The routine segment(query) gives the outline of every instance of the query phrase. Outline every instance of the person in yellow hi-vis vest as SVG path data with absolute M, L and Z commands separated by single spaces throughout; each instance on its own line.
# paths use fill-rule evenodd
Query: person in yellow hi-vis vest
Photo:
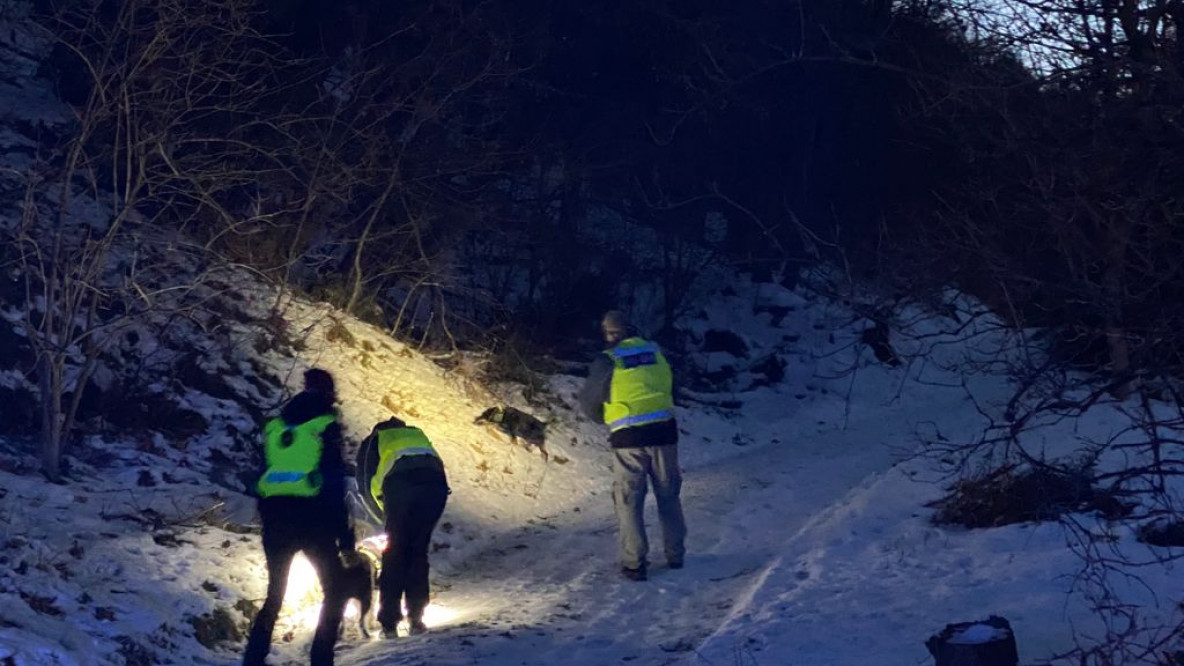
M 619 546 L 623 577 L 637 581 L 647 580 L 648 545 L 643 516 L 648 484 L 652 484 L 662 529 L 666 562 L 671 569 L 681 569 L 684 564 L 686 529 L 680 497 L 682 479 L 678 459 L 678 429 L 674 413 L 672 372 L 666 359 L 656 344 L 638 336 L 621 311 L 610 311 L 603 317 L 601 329 L 609 349 L 598 355 L 589 368 L 589 374 L 580 396 L 581 407 L 588 417 L 609 427 L 609 439 L 613 452 L 614 485 L 613 492 L 619 528 Z
M 310 653 L 312 666 L 332 666 L 345 601 L 340 585 L 342 570 L 340 552 L 355 550 L 355 538 L 345 503 L 345 471 L 342 455 L 342 433 L 335 407 L 336 395 L 333 377 L 326 371 L 313 368 L 304 373 L 305 390 L 291 399 L 283 408 L 279 416 L 268 421 L 264 429 L 264 468 L 255 487 L 262 524 L 262 543 L 267 562 L 268 580 L 267 597 L 253 624 L 243 659 L 243 666 L 262 666 L 270 649 L 273 630 L 281 607 L 291 563 L 297 552 L 303 552 L 315 568 L 325 596 Z
M 422 618 L 430 599 L 429 566 L 429 551 L 434 530 L 443 513 L 450 492 L 443 462 L 435 448 L 422 430 L 393 417 L 376 426 L 359 450 L 357 480 L 367 507 L 381 515 L 388 538 L 388 545 L 383 553 L 379 583 L 380 601 L 377 617 L 386 638 L 397 637 L 397 628 L 404 616 L 403 601 L 405 596 L 408 633 L 414 636 L 427 630 Z

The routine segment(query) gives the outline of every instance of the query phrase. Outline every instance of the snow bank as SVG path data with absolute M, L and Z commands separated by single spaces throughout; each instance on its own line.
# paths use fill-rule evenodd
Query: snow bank
M 980 645 L 1006 639 L 1010 634 L 1003 629 L 989 625 L 978 623 L 965 628 L 950 636 L 948 640 L 949 644 L 966 645 Z

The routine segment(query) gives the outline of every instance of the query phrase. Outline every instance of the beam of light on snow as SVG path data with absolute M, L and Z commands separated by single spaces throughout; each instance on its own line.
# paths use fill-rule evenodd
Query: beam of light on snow
M 425 610 L 423 621 L 430 628 L 443 627 L 454 623 L 462 614 L 441 604 L 430 603 Z M 343 614 L 343 620 L 356 620 L 360 612 L 360 606 L 355 600 L 351 600 L 347 605 Z M 309 628 L 316 625 L 317 617 L 314 613 L 311 617 Z M 372 608 L 369 620 L 373 622 L 376 608 Z M 319 613 L 320 604 L 315 607 Z
M 425 625 L 431 628 L 447 626 L 457 620 L 461 615 L 459 612 L 442 605 L 434 603 L 430 603 L 425 610 L 423 620 Z
M 293 559 L 289 572 L 279 624 L 285 630 L 312 630 L 317 625 L 323 600 L 323 594 L 315 569 L 303 553 L 298 553 Z M 436 603 L 430 603 L 425 610 L 423 621 L 430 628 L 444 627 L 454 623 L 464 614 L 458 610 Z M 386 535 L 379 535 L 363 541 L 363 545 L 379 554 L 387 547 Z M 343 619 L 356 619 L 360 611 L 358 603 L 352 600 L 344 608 Z M 378 604 L 377 589 L 375 603 Z
M 285 591 L 281 619 L 292 626 L 292 629 L 310 629 L 317 626 L 323 595 L 315 569 L 303 553 L 298 553 L 292 561 Z

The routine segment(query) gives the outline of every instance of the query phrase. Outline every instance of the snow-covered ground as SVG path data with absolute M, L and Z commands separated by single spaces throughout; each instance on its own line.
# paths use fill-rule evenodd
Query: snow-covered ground
M 608 453 L 602 432 L 571 412 L 579 378 L 554 376 L 545 407 L 516 403 L 550 419 L 550 462 L 471 422 L 497 399 L 372 328 L 322 307 L 291 299 L 285 308 L 287 326 L 303 340 L 297 353 L 236 351 L 294 380 L 301 366 L 316 364 L 338 374 L 348 435 L 356 441 L 391 410 L 423 426 L 442 448 L 456 490 L 435 541 L 433 633 L 411 639 L 364 642 L 349 630 L 338 654 L 341 664 L 717 664 L 902 665 L 930 663 L 923 642 L 948 622 L 978 620 L 997 613 L 1013 622 L 1024 664 L 1072 647 L 1073 628 L 1091 628 L 1080 599 L 1068 594 L 1077 562 L 1060 527 L 1051 524 L 971 531 L 934 528 L 923 505 L 944 492 L 928 461 L 912 458 L 922 433 L 969 439 L 985 424 L 979 409 L 1009 395 L 1005 377 L 966 369 L 964 357 L 993 353 L 1006 339 L 969 330 L 943 336 L 941 318 L 923 318 L 897 346 L 921 354 L 914 363 L 887 368 L 857 339 L 866 323 L 845 307 L 778 287 L 737 283 L 685 325 L 693 340 L 705 340 L 708 329 L 734 331 L 745 340 L 747 359 L 719 351 L 690 353 L 686 361 L 716 371 L 721 362 L 742 369 L 772 354 L 786 361 L 783 379 L 745 391 L 748 379 L 729 379 L 730 392 L 694 391 L 679 409 L 690 549 L 685 570 L 665 570 L 658 556 L 650 582 L 631 583 L 617 576 Z M 250 501 L 227 487 L 212 487 L 200 460 L 223 443 L 208 433 L 185 441 L 91 442 L 75 463 L 75 481 L 59 488 L 31 475 L 32 459 L 7 453 L 0 483 L 0 661 L 13 664 L 234 663 L 241 645 L 231 641 L 212 651 L 195 641 L 194 617 L 211 619 L 216 608 L 242 630 L 248 601 L 261 599 L 265 582 L 257 536 L 240 527 L 252 521 Z M 316 593 L 294 599 L 276 635 L 275 663 L 303 663 L 315 611 Z M 211 419 L 210 433 L 240 427 L 223 403 L 191 392 L 189 406 Z M 1179 596 L 1180 584 L 1164 569 L 1147 577 L 1166 611 Z M 244 287 L 243 309 L 272 302 L 273 292 Z M 247 361 L 218 372 L 248 375 Z M 1114 427 L 1114 419 L 1099 418 L 1089 428 Z M 239 322 L 236 336 L 252 335 L 251 324 Z M 781 309 L 778 322 L 768 312 L 770 300 Z M 649 516 L 653 541 L 659 540 L 655 515 Z

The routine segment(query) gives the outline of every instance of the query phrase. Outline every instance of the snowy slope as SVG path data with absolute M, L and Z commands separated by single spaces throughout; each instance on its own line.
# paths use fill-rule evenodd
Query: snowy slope
M 259 344 L 260 324 L 278 297 L 274 291 L 239 274 L 236 315 L 221 320 L 228 346 L 204 340 L 193 330 L 153 339 L 147 326 L 136 342 L 168 369 L 168 358 L 182 355 L 173 336 L 198 349 L 203 391 L 162 381 L 160 390 L 210 425 L 186 438 L 172 433 L 147 434 L 143 441 L 87 441 L 70 459 L 73 483 L 61 489 L 32 477 L 6 474 L 0 509 L 8 518 L 2 535 L 11 554 L 0 560 L 0 597 L 13 602 L 0 612 L 0 644 L 17 663 L 41 663 L 42 654 L 67 654 L 80 663 L 120 663 L 116 648 L 121 638 L 170 653 L 174 624 L 221 607 L 234 610 L 240 624 L 246 620 L 234 604 L 262 599 L 265 583 L 257 537 L 240 534 L 253 519 L 253 505 L 240 493 L 258 423 L 239 403 L 248 395 L 263 413 L 282 395 L 267 383 L 277 376 L 293 382 L 285 393 L 295 392 L 303 368 L 317 365 L 337 375 L 346 438 L 359 442 L 375 423 L 395 414 L 422 427 L 437 444 L 448 465 L 454 491 L 446 523 L 435 541 L 437 571 L 446 575 L 487 540 L 535 518 L 571 509 L 604 474 L 603 461 L 568 450 L 583 445 L 564 425 L 551 427 L 550 462 L 495 432 L 472 424 L 474 417 L 500 401 L 488 391 L 472 387 L 377 330 L 319 306 L 285 298 L 282 325 L 297 344 Z M 7 470 L 28 475 L 36 465 L 19 440 L 2 447 Z M 185 644 L 183 664 L 207 651 Z M 214 376 L 225 383 L 205 386 Z M 211 485 L 211 478 L 222 479 L 223 487 Z M 78 623 L 79 614 L 95 621 Z
M 786 376 L 772 385 L 720 393 L 697 391 L 680 408 L 690 551 L 686 570 L 664 571 L 659 556 L 651 582 L 633 585 L 617 577 L 607 452 L 602 433 L 570 412 L 579 379 L 555 376 L 551 383 L 551 463 L 470 423 L 493 398 L 372 328 L 318 305 L 282 297 L 285 326 L 301 344 L 255 349 L 253 315 L 229 320 L 239 343 L 215 371 L 250 384 L 262 365 L 293 381 L 304 366 L 317 365 L 338 373 L 348 434 L 355 440 L 392 410 L 420 424 L 439 442 L 457 488 L 437 540 L 433 634 L 417 639 L 362 644 L 350 633 L 339 652 L 342 664 L 482 663 L 663 664 L 667 663 L 928 664 L 922 642 L 946 623 L 1001 614 L 1013 620 L 1026 664 L 1072 646 L 1071 623 L 1088 630 L 1089 620 L 1067 590 L 1077 564 L 1056 525 L 1022 526 L 971 532 L 934 528 L 923 505 L 942 491 L 926 460 L 908 460 L 921 433 L 968 437 L 984 424 L 978 409 L 1008 395 L 1004 377 L 967 368 L 967 357 L 988 356 L 1008 340 L 967 331 L 943 335 L 940 320 L 917 317 L 916 337 L 895 339 L 899 349 L 921 353 L 916 362 L 893 368 L 881 365 L 858 340 L 866 322 L 843 306 L 776 287 L 739 284 L 685 324 L 693 340 L 726 326 L 746 339 L 747 359 L 702 353 L 742 368 L 753 358 L 775 355 L 785 360 Z M 206 468 L 185 469 L 195 452 L 220 445 L 208 432 L 181 444 L 160 435 L 145 442 L 91 442 L 70 487 L 52 487 L 28 475 L 31 461 L 13 453 L 3 457 L 4 554 L 0 560 L 0 656 L 17 664 L 234 663 L 237 643 L 212 652 L 194 642 L 192 620 L 222 607 L 241 628 L 247 621 L 235 604 L 261 598 L 264 584 L 258 538 L 237 525 L 251 521 L 250 501 L 230 488 L 211 488 Z M 277 663 L 300 663 L 310 637 L 309 600 L 286 616 L 277 635 Z M 189 405 L 223 428 L 249 428 L 227 404 L 193 391 Z M 269 310 L 277 294 L 242 277 L 242 310 Z M 751 300 L 756 291 L 792 308 L 777 324 Z M 1180 594 L 1164 570 L 1151 579 L 1165 607 Z M 1117 415 L 1075 426 L 1113 429 Z M 147 507 L 179 525 L 152 525 Z M 198 515 L 217 502 L 227 503 L 209 516 Z
M 1022 664 L 1033 664 L 1074 647 L 1074 629 L 1095 638 L 1103 637 L 1103 629 L 1073 590 L 1073 576 L 1081 566 L 1061 526 L 1054 524 L 1020 525 L 962 533 L 933 527 L 918 507 L 940 495 L 933 486 L 918 482 L 918 465 L 908 464 L 872 477 L 810 521 L 784 547 L 717 634 L 698 649 L 689 663 L 729 663 L 730 655 L 746 654 L 745 663 L 843 665 L 865 663 L 890 664 L 932 664 L 922 642 L 950 622 L 981 620 L 994 613 L 1008 619 L 1016 631 Z M 1177 572 L 1164 568 L 1142 573 L 1152 593 L 1134 583 L 1123 590 L 1127 599 L 1145 604 L 1144 613 L 1150 619 L 1169 616 L 1182 591 Z M 1124 533 L 1130 548 L 1146 549 Z
M 1100 640 L 1107 630 L 1087 606 L 1077 576 L 1083 567 L 1070 534 L 1058 524 L 1025 524 L 975 531 L 934 527 L 925 505 L 943 496 L 948 479 L 938 472 L 932 459 L 911 457 L 889 465 L 884 450 L 916 451 L 917 436 L 956 441 L 973 441 L 986 425 L 988 416 L 998 417 L 1011 390 L 997 370 L 1021 350 L 1016 337 L 987 315 L 966 325 L 919 311 L 901 313 L 901 320 L 914 322 L 895 343 L 916 359 L 907 370 L 864 369 L 856 381 L 847 428 L 834 434 L 836 450 L 861 441 L 881 465 L 863 478 L 830 478 L 831 504 L 811 511 L 744 590 L 722 625 L 681 664 L 808 664 L 814 666 L 862 664 L 932 664 L 923 642 L 951 622 L 981 620 L 994 613 L 1010 620 L 1018 636 L 1021 664 L 1037 663 L 1073 648 L 1076 640 Z M 1053 458 L 1074 453 L 1083 441 L 1113 441 L 1113 434 L 1130 425 L 1120 405 L 1103 405 L 1080 419 L 1061 421 L 1023 437 L 1032 453 Z M 1124 601 L 1140 605 L 1140 621 L 1154 625 L 1176 615 L 1184 587 L 1170 564 L 1148 567 L 1138 572 L 1140 579 L 1111 579 Z M 1128 529 L 1117 529 L 1097 517 L 1082 515 L 1076 519 L 1133 560 L 1154 561 L 1156 554 Z M 959 302 L 964 312 L 981 309 Z
M 338 375 L 348 436 L 355 441 L 392 411 L 420 424 L 440 444 L 456 489 L 436 542 L 431 636 L 396 642 L 362 643 L 350 632 L 339 651 L 342 664 L 485 663 L 928 664 L 922 641 L 947 623 L 1001 614 L 1014 622 L 1026 664 L 1072 647 L 1072 627 L 1090 629 L 1080 601 L 1068 594 L 1077 563 L 1057 525 L 1019 526 L 972 532 L 934 528 L 923 505 L 941 494 L 943 487 L 925 459 L 908 459 L 924 436 L 969 437 L 984 425 L 981 408 L 1007 396 L 1007 380 L 966 361 L 993 357 L 1011 338 L 916 312 L 901 317 L 918 322 L 893 342 L 916 359 L 899 367 L 883 366 L 858 339 L 867 322 L 842 305 L 779 287 L 738 281 L 683 325 L 693 343 L 688 362 L 737 368 L 724 391 L 691 390 L 679 410 L 690 541 L 686 570 L 664 571 L 658 556 L 652 581 L 635 585 L 617 577 L 607 449 L 600 429 L 579 420 L 571 410 L 578 378 L 553 377 L 548 411 L 551 463 L 470 422 L 497 398 L 375 330 L 325 307 L 280 295 L 283 324 L 268 325 L 300 343 L 255 345 L 278 294 L 237 275 L 239 315 L 223 319 L 237 345 L 204 356 L 207 369 L 254 395 L 268 371 L 291 383 L 307 365 L 326 367 Z M 211 450 L 232 448 L 254 424 L 234 403 L 189 390 L 185 403 L 211 421 L 207 432 L 180 443 L 160 434 L 140 442 L 91 442 L 75 463 L 77 481 L 61 489 L 29 476 L 31 459 L 6 454 L 0 511 L 5 523 L 0 568 L 0 655 L 16 664 L 233 663 L 240 645 L 232 640 L 212 652 L 195 642 L 193 621 L 221 607 L 241 630 L 247 623 L 242 600 L 260 600 L 265 583 L 257 537 L 250 533 L 251 503 L 229 483 L 220 488 L 209 485 Z M 276 663 L 300 663 L 307 647 L 317 599 L 314 592 L 295 599 L 277 632 Z M 785 378 L 755 388 L 746 368 L 772 355 L 785 362 Z M 735 331 L 746 341 L 743 355 L 702 350 L 709 331 Z M 1165 569 L 1151 578 L 1165 613 L 1180 591 Z M 1121 425 L 1116 412 L 1069 426 L 1103 431 Z M 783 309 L 776 321 L 767 310 L 770 299 Z M 652 542 L 660 538 L 651 514 Z
M 205 270 L 181 238 L 160 238 L 145 231 L 138 256 L 166 273 L 160 279 L 194 283 L 186 297 L 203 305 L 175 317 L 167 305 L 129 325 L 94 375 L 94 397 L 87 396 L 81 419 L 95 435 L 78 444 L 67 458 L 70 484 L 49 486 L 37 475 L 32 441 L 5 428 L 0 439 L 0 663 L 221 663 L 239 648 L 232 641 L 211 652 L 194 640 L 205 619 L 227 619 L 218 635 L 233 638 L 262 596 L 265 584 L 252 503 L 241 492 L 255 463 L 259 422 L 297 389 L 302 369 L 316 365 L 337 374 L 347 439 L 355 443 L 392 413 L 424 428 L 446 457 L 455 494 L 434 546 L 436 570 L 444 576 L 495 537 L 531 520 L 568 510 L 596 489 L 605 461 L 567 449 L 601 443 L 559 423 L 550 430 L 548 460 L 471 421 L 486 408 L 508 401 L 547 419 L 547 408 L 525 404 L 508 391 L 503 397 L 457 373 L 450 373 L 377 330 L 323 307 L 290 297 L 237 268 Z M 71 116 L 36 73 L 46 46 L 5 12 L 0 25 L 0 183 L 20 195 L 21 178 L 47 132 L 58 130 Z M 17 348 L 0 357 L 0 385 L 7 400 L 30 400 L 35 390 L 21 345 L 25 304 L 0 300 L 0 334 Z M 315 594 L 309 594 L 278 633 L 300 647 Z M 81 215 L 102 219 L 101 203 L 78 196 Z M 13 225 L 20 211 L 0 210 L 0 225 Z M 115 248 L 115 260 L 133 248 Z
M 728 402 L 727 409 L 691 406 L 681 411 L 690 553 L 685 571 L 665 571 L 659 563 L 652 580 L 641 586 L 615 576 L 613 519 L 607 501 L 562 520 L 542 521 L 501 542 L 452 579 L 438 599 L 461 616 L 424 640 L 370 644 L 345 655 L 344 664 L 485 663 L 510 664 L 716 664 L 899 665 L 932 663 L 922 643 L 949 622 L 979 619 L 996 612 L 1012 620 L 1026 664 L 1072 649 L 1075 631 L 1096 636 L 1101 629 L 1071 589 L 1079 564 L 1059 525 L 1025 525 L 971 532 L 933 527 L 924 504 L 942 495 L 942 483 L 927 460 L 911 459 L 921 434 L 972 438 L 986 423 L 980 408 L 996 409 L 1009 394 L 1007 381 L 984 361 L 1004 360 L 1015 339 L 999 332 L 989 317 L 970 327 L 919 310 L 901 315 L 914 323 L 897 347 L 918 356 L 909 366 L 889 369 L 871 360 L 871 352 L 855 343 L 865 324 L 846 307 L 782 292 L 777 286 L 740 284 L 734 296 L 719 294 L 700 320 L 687 323 L 694 334 L 727 326 L 742 333 L 753 355 L 783 353 L 790 369 L 786 382 L 769 388 L 704 396 L 705 401 Z M 1143 578 L 1156 595 L 1129 585 L 1129 598 L 1146 604 L 1147 617 L 1167 616 L 1181 591 L 1170 570 L 1161 568 Z M 795 309 L 775 327 L 752 301 L 752 293 L 770 293 Z M 1091 421 L 1064 426 L 1104 431 L 1117 425 L 1117 411 L 1103 412 Z M 1051 441 L 1074 441 L 1070 432 L 1044 433 Z M 570 390 L 571 381 L 558 380 L 556 390 Z M 1123 533 L 1129 548 L 1145 548 Z M 740 367 L 745 359 L 719 359 Z

